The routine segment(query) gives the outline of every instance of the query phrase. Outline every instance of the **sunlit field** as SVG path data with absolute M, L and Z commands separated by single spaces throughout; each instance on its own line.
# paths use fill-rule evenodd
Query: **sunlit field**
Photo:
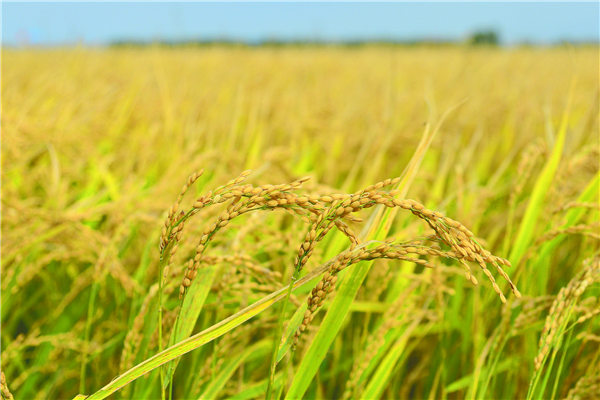
M 597 47 L 515 48 L 375 45 L 350 47 L 326 46 L 245 47 L 226 46 L 2 50 L 2 331 L 2 398 L 11 399 L 104 399 L 256 399 L 406 399 L 597 399 L 600 392 L 599 60 Z

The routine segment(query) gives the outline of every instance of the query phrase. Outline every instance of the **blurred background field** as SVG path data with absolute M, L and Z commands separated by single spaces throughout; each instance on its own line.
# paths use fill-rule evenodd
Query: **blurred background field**
M 346 321 L 305 395 L 314 398 L 338 398 L 343 394 L 352 372 L 369 351 L 377 353 L 357 387 L 364 389 L 383 354 L 399 337 L 407 343 L 379 394 L 386 398 L 524 398 L 535 375 L 534 360 L 543 347 L 538 341 L 554 296 L 574 278 L 591 256 L 598 269 L 598 47 L 515 48 L 383 45 L 350 47 L 337 46 L 261 47 L 232 46 L 17 50 L 2 51 L 2 371 L 15 398 L 69 398 L 79 393 L 93 393 L 116 375 L 157 352 L 155 284 L 158 278 L 158 242 L 164 217 L 188 175 L 202 167 L 206 172 L 193 190 L 194 198 L 252 168 L 252 183 L 283 183 L 308 175 L 307 189 L 353 192 L 379 180 L 400 175 L 415 150 L 427 123 L 436 125 L 450 108 L 407 195 L 467 225 L 495 255 L 509 258 L 534 186 L 553 153 L 561 120 L 571 98 L 566 139 L 559 166 L 541 201 L 532 236 L 520 261 L 507 271 L 524 295 L 503 305 L 484 281 L 476 288 L 441 263 L 439 272 L 419 271 L 404 263 L 376 261 Z M 286 277 L 268 287 L 250 286 L 225 263 L 221 265 L 194 332 L 202 330 L 284 285 L 305 226 L 280 213 L 253 214 L 220 236 L 208 254 L 244 254 Z M 549 382 L 538 396 L 564 397 L 587 382 L 599 385 L 598 317 L 591 317 L 575 324 L 576 317 L 598 311 L 599 284 L 595 280 L 572 311 L 569 339 L 556 345 L 557 362 L 542 369 Z M 203 393 L 230 355 L 264 339 L 270 342 L 277 316 L 273 309 L 184 357 L 174 379 L 174 398 L 194 398 Z M 271 354 L 262 351 L 234 368 L 217 396 L 263 397 Z M 116 398 L 159 398 L 156 372 L 117 392 Z M 399 316 L 386 314 L 401 288 L 416 275 L 423 281 L 406 293 L 406 308 Z M 391 230 L 405 236 L 426 234 L 421 224 L 399 214 Z M 364 347 L 383 322 L 394 319 L 382 347 Z M 209 210 L 187 232 L 190 251 L 213 210 Z M 134 329 L 140 330 L 131 360 L 123 360 L 126 337 Z M 175 293 L 166 302 L 165 330 L 179 302 Z M 557 236 L 561 241 L 541 260 L 540 249 Z M 293 376 L 299 358 L 283 367 Z M 581 228 L 553 233 L 570 223 Z M 571 208 L 574 201 L 588 203 L 587 207 Z M 508 338 L 502 347 L 496 344 L 503 334 Z M 326 241 L 315 258 L 327 252 Z

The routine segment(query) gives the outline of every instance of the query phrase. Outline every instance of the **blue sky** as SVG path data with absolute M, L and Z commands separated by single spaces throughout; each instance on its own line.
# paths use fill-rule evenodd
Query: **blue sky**
M 481 29 L 494 29 L 499 33 L 503 43 L 509 44 L 525 41 L 544 44 L 564 40 L 580 41 L 599 40 L 599 7 L 597 2 L 577 3 L 430 3 L 426 4 L 408 3 L 196 3 L 90 3 L 13 3 L 4 1 L 2 5 L 2 44 L 14 45 L 105 44 L 118 39 L 128 39 L 149 41 L 156 40 L 210 39 L 223 38 L 254 42 L 267 39 L 305 39 L 335 41 L 382 38 L 403 40 L 424 38 L 435 39 L 463 39 L 471 32 Z

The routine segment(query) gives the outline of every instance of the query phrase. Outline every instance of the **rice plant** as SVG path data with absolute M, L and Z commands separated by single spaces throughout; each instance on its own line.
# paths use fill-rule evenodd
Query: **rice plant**
M 246 47 L 2 50 L 2 325 L 1 398 L 155 399 L 194 398 L 276 399 L 433 398 L 597 398 L 600 382 L 599 129 L 599 96 L 597 48 L 537 48 L 403 47 L 369 45 L 362 47 Z

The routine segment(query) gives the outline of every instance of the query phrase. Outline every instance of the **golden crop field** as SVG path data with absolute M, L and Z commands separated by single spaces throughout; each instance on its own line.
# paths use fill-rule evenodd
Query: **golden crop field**
M 116 398 L 131 399 L 261 398 L 364 399 L 531 399 L 544 398 L 595 399 L 600 392 L 599 60 L 597 47 L 537 47 L 401 46 L 369 45 L 361 46 L 216 46 L 2 50 L 2 335 L 2 399 Z

